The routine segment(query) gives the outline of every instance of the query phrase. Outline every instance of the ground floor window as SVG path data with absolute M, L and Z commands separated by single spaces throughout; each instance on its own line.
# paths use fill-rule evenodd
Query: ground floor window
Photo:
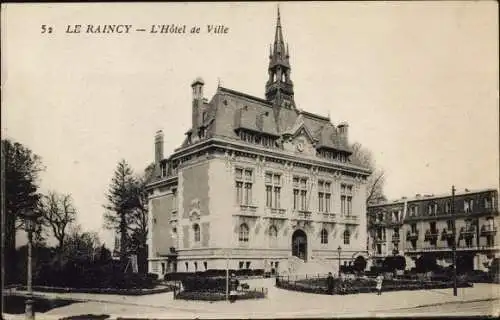
M 239 269 L 243 269 L 244 265 L 244 261 L 239 261 Z
M 250 265 L 251 263 L 252 262 L 248 261 L 246 263 L 246 269 L 250 269 Z

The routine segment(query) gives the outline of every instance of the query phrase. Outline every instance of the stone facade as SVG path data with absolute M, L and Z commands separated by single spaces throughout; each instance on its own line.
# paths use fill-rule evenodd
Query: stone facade
M 318 260 L 332 265 L 338 263 L 339 249 L 342 262 L 352 261 L 356 255 L 366 255 L 366 180 L 371 172 L 351 159 L 352 152 L 348 140 L 348 125 L 341 122 L 337 127 L 327 118 L 297 109 L 294 100 L 293 84 L 290 78 L 289 52 L 283 41 L 279 12 L 275 40 L 270 54 L 269 79 L 266 85 L 266 100 L 229 89 L 220 87 L 209 102 L 203 95 L 204 80 L 198 78 L 193 82 L 192 127 L 187 132 L 183 143 L 166 159 L 163 154 L 163 135 L 160 130 L 155 137 L 155 178 L 148 186 L 150 197 L 149 271 L 161 275 L 175 271 L 202 271 L 208 269 L 257 269 L 286 271 L 293 256 L 305 261 Z
M 415 259 L 425 254 L 431 254 L 437 257 L 438 264 L 445 266 L 452 264 L 453 231 L 453 221 L 455 220 L 455 234 L 457 250 L 457 256 L 467 260 L 471 269 L 480 270 L 485 270 L 492 259 L 500 254 L 497 232 L 498 206 L 498 191 L 493 189 L 459 192 L 454 196 L 453 209 L 451 199 L 451 194 L 438 196 L 430 195 L 418 195 L 410 200 L 406 198 L 382 204 L 370 205 L 368 209 L 368 220 L 369 250 L 375 264 L 380 264 L 386 256 L 394 254 L 405 255 L 407 262 L 407 268 L 413 267 Z

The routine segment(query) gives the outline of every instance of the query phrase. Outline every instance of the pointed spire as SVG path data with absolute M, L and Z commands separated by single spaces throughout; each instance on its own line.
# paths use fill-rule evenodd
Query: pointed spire
M 274 47 L 274 51 L 279 53 L 284 52 L 284 44 L 282 31 L 280 15 L 279 4 L 278 3 L 277 14 L 277 21 L 275 34 Z

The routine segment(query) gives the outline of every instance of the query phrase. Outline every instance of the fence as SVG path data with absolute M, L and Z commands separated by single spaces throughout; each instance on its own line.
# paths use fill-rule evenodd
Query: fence
M 341 279 L 337 278 L 333 278 L 333 287 L 327 289 L 327 282 L 326 277 L 318 276 L 311 276 L 299 278 L 284 276 L 278 277 L 276 281 L 276 286 L 283 289 L 320 294 L 346 294 L 367 293 L 376 291 L 376 281 L 371 278 Z M 426 289 L 443 289 L 453 287 L 453 281 L 437 281 L 405 279 L 392 279 L 383 281 L 383 291 L 390 291 L 417 290 Z M 458 281 L 458 287 L 470 287 L 473 285 L 465 281 Z
M 198 289 L 194 288 L 190 288 L 189 290 L 185 290 L 182 281 L 169 282 L 174 286 L 173 295 L 173 299 L 193 300 L 216 301 L 222 301 L 228 299 L 229 292 L 226 294 L 226 286 L 219 286 L 211 288 L 206 288 L 208 287 Z M 259 287 L 251 288 L 246 284 L 242 283 L 236 292 L 236 299 L 239 300 L 255 299 L 266 298 L 268 294 L 268 289 L 264 287 Z

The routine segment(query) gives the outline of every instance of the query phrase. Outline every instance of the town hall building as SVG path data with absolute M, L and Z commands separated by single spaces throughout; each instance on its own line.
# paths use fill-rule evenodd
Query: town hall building
M 371 171 L 353 161 L 348 136 L 348 125 L 344 123 L 333 124 L 329 117 L 313 114 L 298 108 L 294 99 L 295 90 L 291 75 L 290 53 L 284 41 L 279 10 L 274 39 L 269 58 L 268 79 L 265 85 L 265 97 L 261 98 L 219 86 L 211 99 L 204 97 L 204 81 L 198 77 L 192 84 L 192 123 L 181 145 L 167 158 L 163 152 L 163 132 L 158 130 L 155 139 L 155 173 L 153 181 L 148 185 L 149 199 L 149 272 L 156 273 L 203 271 L 209 269 L 273 269 L 283 273 L 308 263 L 320 263 L 335 272 L 340 264 L 349 264 L 359 255 L 367 257 L 366 181 Z

